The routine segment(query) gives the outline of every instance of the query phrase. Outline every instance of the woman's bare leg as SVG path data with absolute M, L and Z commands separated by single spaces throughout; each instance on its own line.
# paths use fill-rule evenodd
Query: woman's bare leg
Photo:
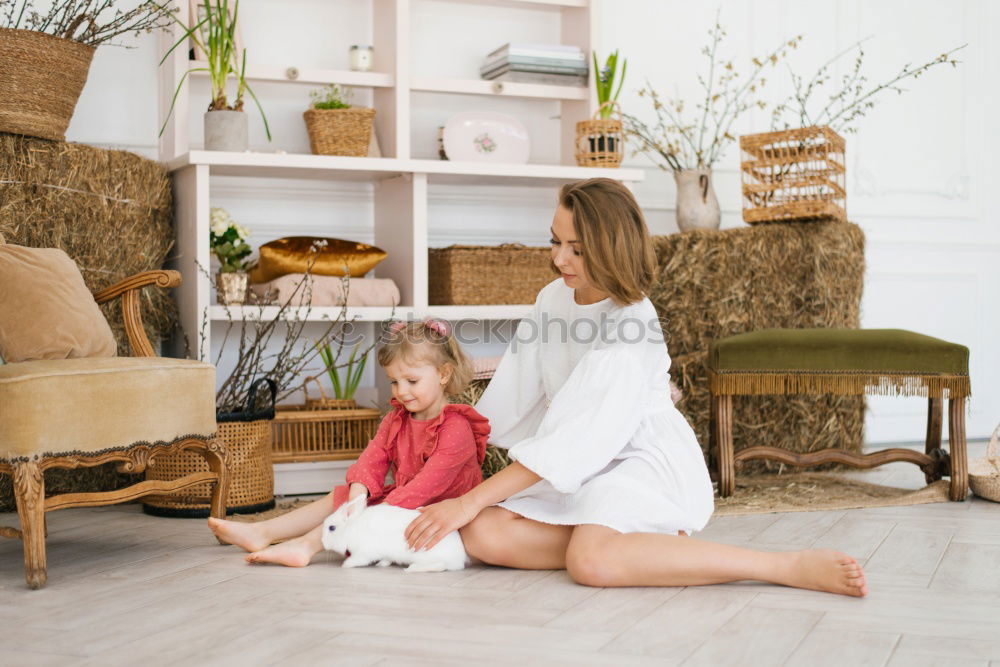
M 313 556 L 323 549 L 322 540 L 322 526 L 318 525 L 306 533 L 300 536 L 282 543 L 273 545 L 258 551 L 249 554 L 244 558 L 248 563 L 257 564 L 271 563 L 293 567 L 303 567 L 309 564 Z
M 258 523 L 247 523 L 209 518 L 208 525 L 215 535 L 222 541 L 239 546 L 250 552 L 258 552 L 276 541 L 304 535 L 324 522 L 326 517 L 334 512 L 333 494 L 331 493 L 322 498 L 281 516 Z
M 567 569 L 576 582 L 592 586 L 682 586 L 712 584 L 744 580 L 755 580 L 795 587 L 858 596 L 866 595 L 868 590 L 861 566 L 849 555 L 830 550 L 811 550 L 791 552 L 766 552 L 678 536 L 650 533 L 620 533 L 604 526 L 583 525 L 575 527 L 566 552 Z
M 494 506 L 485 509 L 470 523 L 460 530 L 466 550 L 470 555 L 488 564 L 524 569 L 562 569 L 566 567 L 566 550 L 573 532 L 573 527 L 547 524 L 524 518 L 514 512 Z

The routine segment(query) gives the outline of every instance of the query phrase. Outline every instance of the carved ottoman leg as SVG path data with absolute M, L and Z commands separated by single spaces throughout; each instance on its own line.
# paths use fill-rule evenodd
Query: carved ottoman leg
M 226 509 L 230 480 L 230 466 L 228 452 L 225 443 L 220 439 L 216 438 L 207 441 L 206 448 L 202 450 L 212 472 L 218 474 L 218 480 L 212 490 L 210 513 L 212 517 L 223 519 L 226 515 Z
M 951 469 L 951 474 L 949 498 L 953 501 L 965 501 L 968 491 L 968 467 L 966 447 L 965 416 L 965 410 L 966 398 L 949 398 L 949 422 L 948 426 Z
M 731 496 L 735 490 L 735 472 L 734 451 L 732 435 L 732 395 L 713 395 L 711 399 L 711 408 L 714 427 L 713 432 L 716 441 L 715 448 L 718 464 L 719 492 L 721 497 Z
M 21 525 L 24 552 L 25 574 L 28 586 L 33 589 L 37 589 L 45 585 L 47 577 L 45 545 L 45 515 L 44 482 L 42 471 L 36 461 L 14 463 L 12 476 L 16 503 Z
M 927 430 L 925 444 L 925 453 L 930 456 L 934 456 L 934 452 L 941 448 L 941 440 L 943 416 L 943 398 L 928 398 L 928 407 Z M 935 474 L 925 473 L 925 479 L 928 484 L 941 478 L 941 472 L 939 469 Z

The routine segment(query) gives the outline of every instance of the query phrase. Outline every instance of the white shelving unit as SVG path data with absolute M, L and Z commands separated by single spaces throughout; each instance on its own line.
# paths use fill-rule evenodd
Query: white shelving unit
M 373 243 L 389 253 L 370 275 L 395 280 L 403 300 L 398 308 L 351 308 L 347 317 L 372 323 L 391 317 L 421 316 L 431 308 L 435 314 L 453 320 L 503 320 L 520 318 L 531 305 L 443 306 L 428 304 L 428 186 L 433 184 L 530 186 L 554 190 L 563 183 L 602 175 L 631 183 L 643 179 L 642 169 L 593 169 L 574 166 L 575 122 L 588 118 L 596 104 L 593 84 L 588 88 L 411 76 L 410 7 L 422 0 L 372 0 L 374 72 L 358 72 L 328 69 L 300 69 L 289 74 L 291 64 L 247 65 L 248 79 L 259 81 L 319 84 L 334 83 L 370 89 L 376 111 L 375 127 L 384 158 L 268 153 L 234 153 L 207 151 L 189 145 L 190 123 L 195 122 L 188 85 L 182 86 L 160 144 L 160 157 L 173 175 L 177 240 L 176 266 L 185 278 L 177 294 L 181 324 L 191 338 L 208 322 L 273 315 L 272 309 L 250 306 L 230 308 L 214 305 L 212 286 L 196 266 L 209 267 L 208 229 L 214 177 L 243 177 L 276 179 L 314 179 L 359 181 L 373 184 Z M 495 164 L 413 159 L 411 155 L 411 92 L 530 98 L 558 102 L 560 117 L 560 164 Z M 559 13 L 559 42 L 576 45 L 589 54 L 594 42 L 593 6 L 586 0 L 451 0 L 456 3 L 494 5 Z M 204 63 L 189 60 L 187 50 L 178 48 L 161 68 L 161 123 L 183 73 Z M 307 318 L 318 321 L 337 317 L 340 308 L 313 308 Z M 187 21 L 188 2 L 174 0 L 180 20 Z M 180 36 L 176 30 L 163 36 L 164 50 Z

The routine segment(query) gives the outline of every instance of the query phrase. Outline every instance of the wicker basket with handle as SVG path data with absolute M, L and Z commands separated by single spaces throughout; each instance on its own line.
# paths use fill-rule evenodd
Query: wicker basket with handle
M 355 156 L 362 157 L 367 156 L 371 139 L 372 125 L 376 110 L 371 108 L 353 107 L 344 109 L 319 109 L 311 108 L 303 113 L 313 154 L 322 155 Z
M 620 167 L 624 154 L 624 133 L 620 107 L 617 103 L 608 101 L 601 105 L 594 118 L 576 123 L 575 157 L 578 165 L 585 167 Z M 610 118 L 606 119 L 599 118 L 601 110 L 610 106 L 618 115 L 617 119 Z
M 481 305 L 502 304 L 509 305 L 532 304 L 541 288 L 553 280 L 555 276 L 551 268 L 551 249 L 546 247 L 529 247 L 515 243 L 490 246 L 453 245 L 445 248 L 429 248 L 429 301 L 431 305 Z
M 997 454 L 998 439 L 1000 439 L 1000 426 L 999 424 L 992 434 L 987 449 L 987 454 L 985 458 L 975 459 L 969 463 L 969 484 L 974 494 L 985 499 L 1000 503 L 1000 458 Z
M 317 376 L 309 376 L 306 380 L 303 386 L 305 404 L 305 408 L 310 410 L 333 409 L 357 409 L 357 404 L 354 398 L 348 399 L 328 398 L 322 384 Z M 320 397 L 316 398 L 310 397 L 309 392 L 309 385 L 313 381 L 319 389 Z

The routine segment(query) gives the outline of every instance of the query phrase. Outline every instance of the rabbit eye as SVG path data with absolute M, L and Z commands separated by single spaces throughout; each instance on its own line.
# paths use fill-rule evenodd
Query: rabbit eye
M 328 528 L 329 532 L 332 532 L 336 530 L 336 526 L 332 525 L 331 524 Z

